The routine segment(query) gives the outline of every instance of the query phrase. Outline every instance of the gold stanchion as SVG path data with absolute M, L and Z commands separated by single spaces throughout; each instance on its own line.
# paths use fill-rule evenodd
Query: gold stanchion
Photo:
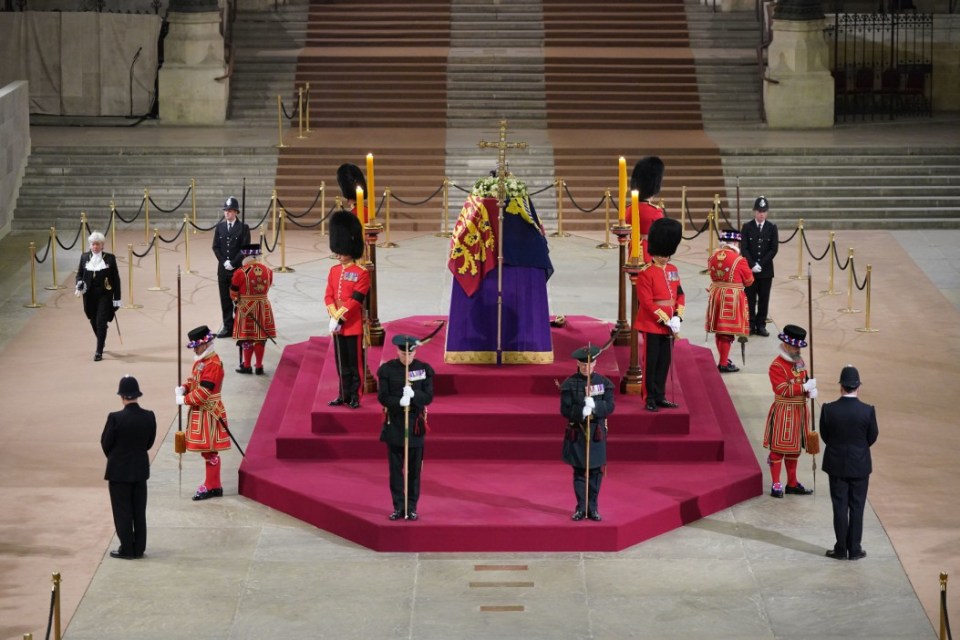
M 827 290 L 823 290 L 819 293 L 827 295 L 838 295 L 842 292 L 834 290 L 834 275 L 836 260 L 835 232 L 830 232 L 829 249 L 829 257 L 828 259 L 830 264 L 829 273 L 829 286 Z
M 714 194 L 713 205 L 710 217 L 709 237 L 708 246 L 708 257 L 713 255 L 717 248 L 717 231 L 719 227 L 720 217 L 720 201 L 719 194 Z
M 56 261 L 56 245 L 57 243 L 55 227 L 50 227 L 50 245 L 51 247 L 50 254 L 52 269 L 52 285 L 44 288 L 48 290 L 56 290 L 65 289 L 66 287 L 58 284 L 58 280 Z
M 150 291 L 167 291 L 169 288 L 161 286 L 160 265 L 160 245 L 159 232 L 157 228 L 154 228 L 154 242 L 153 246 L 155 257 L 155 286 L 147 288 Z
M 945 606 L 948 578 L 948 574 L 944 572 L 939 573 L 941 597 L 940 602 L 940 613 L 939 636 L 939 640 L 948 640 L 947 626 L 948 616 Z
M 33 638 L 32 633 L 24 633 L 23 638 L 23 640 L 32 640 Z
M 128 252 L 128 297 L 129 303 L 123 306 L 124 309 L 138 309 L 143 308 L 143 305 L 134 304 L 133 272 L 133 267 L 134 257 L 132 244 L 127 244 Z
M 376 245 L 382 248 L 395 248 L 399 246 L 390 240 L 390 226 L 391 222 L 390 207 L 390 196 L 391 192 L 390 188 L 386 188 L 384 192 L 385 208 L 385 240 L 383 243 Z
M 336 195 L 335 198 L 335 209 L 337 210 L 341 210 L 342 208 L 342 196 L 340 195 Z
M 264 225 L 260 224 L 258 227 L 259 233 L 259 243 L 262 249 L 263 260 L 266 260 L 266 254 L 267 252 L 266 247 Z
M 110 202 L 110 208 L 111 210 L 110 215 L 111 243 L 111 252 L 116 254 L 116 213 L 115 202 L 113 197 Z
M 190 249 L 189 238 L 190 234 L 187 228 L 189 222 L 189 218 L 186 214 L 184 217 L 184 227 L 185 267 L 184 272 L 188 274 L 193 274 L 197 272 L 191 270 L 190 265 Z
M 61 627 L 61 576 L 59 572 L 52 573 L 53 607 L 53 636 L 54 640 L 61 640 L 62 636 Z
M 37 302 L 36 293 L 36 246 L 34 242 L 30 242 L 29 247 L 31 270 L 30 280 L 31 290 L 31 303 L 23 306 L 27 308 L 37 308 L 44 307 L 45 304 Z
M 449 231 L 449 187 L 452 183 L 446 175 L 443 180 L 442 213 L 442 231 L 435 234 L 435 237 L 451 237 L 452 234 Z
M 563 190 L 565 183 L 562 178 L 557 178 L 555 183 L 557 191 L 557 214 L 558 226 L 557 231 L 551 234 L 551 237 L 568 237 L 570 234 L 563 231 Z
M 283 273 L 288 273 L 296 271 L 292 268 L 286 266 L 285 251 L 285 226 L 286 213 L 282 206 L 279 210 L 279 236 L 281 259 L 281 266 L 276 271 Z
M 90 233 L 88 225 L 88 221 L 85 212 L 81 211 L 81 235 L 83 236 L 81 244 L 82 251 L 87 251 L 88 249 L 87 243 Z
M 804 221 L 802 218 L 798 220 L 798 270 L 796 275 L 791 276 L 787 279 L 796 280 L 805 280 L 806 276 L 802 271 L 804 236 Z
M 855 313 L 859 313 L 861 309 L 856 309 L 852 307 L 853 297 L 853 291 L 855 287 L 854 276 L 854 248 L 848 248 L 848 275 L 847 298 L 847 307 L 839 310 L 842 313 L 846 313 L 850 314 Z
M 277 225 L 277 217 L 278 199 L 277 190 L 273 188 L 272 192 L 271 203 L 271 214 L 270 231 L 272 235 L 276 235 Z
M 880 331 L 877 329 L 871 328 L 871 300 L 872 278 L 872 264 L 867 264 L 866 280 L 865 281 L 866 299 L 865 322 L 865 327 L 854 329 L 858 332 L 865 333 L 874 333 Z
M 297 108 L 298 116 L 298 139 L 302 139 L 306 137 L 303 134 L 303 87 L 301 86 L 298 90 L 298 104 Z
M 191 220 L 195 226 L 196 224 L 197 217 L 196 198 L 196 179 L 191 177 Z M 195 235 L 198 231 L 194 225 L 193 232 Z
M 711 255 L 712 256 L 716 249 L 715 242 L 716 237 L 715 224 L 715 216 L 717 201 L 715 199 L 714 208 L 708 211 L 707 220 L 708 245 L 706 251 L 707 251 L 708 261 Z M 699 271 L 700 275 L 707 274 L 709 270 L 706 268 Z
M 283 117 L 282 98 L 278 93 L 277 98 L 278 120 L 279 139 L 279 143 L 276 148 L 285 148 L 286 146 L 283 141 Z
M 145 222 L 145 226 L 144 241 L 140 244 L 145 245 L 149 245 L 149 232 L 150 228 L 149 213 L 149 192 L 148 188 L 144 188 L 144 202 Z
M 307 82 L 305 91 L 306 97 L 306 132 L 310 134 L 310 84 L 311 83 Z
M 325 181 L 321 181 L 320 192 L 321 190 L 321 216 L 322 220 L 320 226 L 320 235 L 322 236 L 326 235 L 326 222 L 325 218 L 326 214 L 326 202 Z M 308 105 L 309 103 L 309 97 L 308 99 Z M 308 85 L 309 88 L 309 82 Z
M 613 249 L 618 247 L 610 243 L 610 203 L 611 197 L 610 190 L 606 189 L 604 193 L 605 219 L 605 235 L 604 242 L 595 247 L 599 249 Z

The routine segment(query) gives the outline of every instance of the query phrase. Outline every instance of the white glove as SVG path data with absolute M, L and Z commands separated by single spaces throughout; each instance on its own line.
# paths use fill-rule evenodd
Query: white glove
M 113 307 L 116 308 L 120 308 L 121 306 L 121 301 L 119 300 L 113 300 Z
M 175 401 L 177 405 L 184 405 L 185 403 L 185 397 L 182 395 L 178 395 L 175 397 Z
M 75 292 L 75 296 L 80 297 L 85 293 L 86 289 L 86 283 L 82 280 L 78 280 L 76 283 Z
M 337 333 L 339 329 L 339 321 L 334 318 L 330 318 L 329 323 L 329 332 L 332 334 Z
M 75 290 L 74 295 L 77 297 L 81 297 L 83 294 L 80 288 L 79 287 Z
M 585 419 L 593 414 L 593 408 L 587 405 L 586 404 L 583 408 L 582 414 Z
M 808 393 L 809 398 L 813 399 L 817 398 L 818 394 L 818 390 L 816 388 L 812 388 Z
M 803 388 L 805 392 L 809 392 L 812 390 L 816 389 L 816 378 L 811 378 L 804 383 L 803 384 Z
M 407 407 L 410 405 L 411 399 L 410 397 L 406 396 L 402 396 L 399 402 L 400 406 L 403 407 Z
M 674 334 L 680 333 L 681 323 L 681 319 L 677 316 L 673 316 L 668 323 L 669 327 Z
M 223 266 L 228 270 L 233 270 L 234 268 L 232 265 L 231 261 L 228 259 L 224 261 Z
M 184 387 L 178 385 L 175 389 L 175 396 L 178 397 L 182 397 L 185 395 L 185 391 Z
M 762 271 L 762 266 L 757 263 L 752 268 L 753 273 L 758 273 Z
M 584 404 L 592 409 L 595 409 L 595 400 L 590 396 L 586 396 L 584 402 Z
M 414 398 L 414 391 L 409 384 L 404 386 L 402 392 L 403 397 L 410 398 Z

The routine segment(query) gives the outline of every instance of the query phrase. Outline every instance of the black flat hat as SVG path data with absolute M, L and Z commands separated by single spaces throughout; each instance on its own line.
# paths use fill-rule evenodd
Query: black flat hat
M 207 325 L 202 325 L 188 332 L 188 341 L 187 348 L 191 349 L 211 341 L 216 337 L 210 330 Z
M 806 330 L 798 326 L 789 324 L 784 326 L 782 332 L 777 336 L 781 341 L 792 346 L 803 348 L 808 346 L 805 340 L 807 334 Z

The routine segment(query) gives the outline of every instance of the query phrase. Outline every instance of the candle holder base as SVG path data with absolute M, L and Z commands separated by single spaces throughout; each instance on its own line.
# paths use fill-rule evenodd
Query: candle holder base
M 615 327 L 616 336 L 614 340 L 614 346 L 629 346 L 630 342 L 631 330 L 629 325 L 625 322 L 618 321 Z
M 371 373 L 369 368 L 364 364 L 364 391 L 370 394 L 374 394 L 378 391 L 377 380 Z
M 624 377 L 621 382 L 621 394 L 637 396 L 642 395 L 642 375 L 636 379 L 632 379 L 629 377 Z
M 368 332 L 369 332 L 369 340 L 371 346 L 383 346 L 385 339 L 385 330 L 377 319 L 371 320 Z
M 52 286 L 47 286 L 43 288 L 46 290 L 57 290 L 66 289 L 66 287 L 62 285 L 50 285 Z

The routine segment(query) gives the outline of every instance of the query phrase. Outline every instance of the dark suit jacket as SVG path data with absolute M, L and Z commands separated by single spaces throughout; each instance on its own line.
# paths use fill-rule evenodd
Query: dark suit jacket
M 112 254 L 103 251 L 102 256 L 107 268 L 106 278 L 110 281 L 111 291 L 113 300 L 121 300 L 121 284 L 116 257 Z M 88 251 L 82 254 L 76 278 L 77 282 L 83 281 L 86 286 L 86 291 L 90 291 L 92 287 L 93 277 L 92 273 L 86 270 L 86 265 L 93 253 Z
M 822 468 L 828 475 L 840 477 L 867 477 L 872 471 L 872 462 L 870 448 L 878 438 L 878 429 L 875 408 L 853 397 L 842 397 L 836 401 L 824 404 L 821 409 L 819 424 L 822 438 L 826 445 L 823 458 Z
M 768 220 L 765 221 L 761 230 L 755 220 L 751 220 L 743 225 L 742 230 L 741 253 L 751 268 L 759 263 L 762 269 L 759 273 L 754 273 L 755 279 L 774 278 L 774 258 L 779 248 L 778 230 L 775 224 Z
M 235 270 L 242 265 L 242 257 L 241 250 L 243 246 L 250 243 L 250 228 L 238 218 L 234 223 L 228 234 L 226 220 L 222 220 L 215 226 L 212 247 L 213 251 L 218 260 L 218 277 L 228 277 L 234 271 L 227 271 L 223 264 L 228 258 Z
M 150 474 L 150 469 L 148 452 L 154 443 L 156 435 L 156 420 L 153 412 L 142 408 L 136 403 L 129 403 L 120 411 L 109 413 L 101 438 L 101 446 L 107 458 L 105 480 L 116 482 L 137 482 L 146 481 Z

